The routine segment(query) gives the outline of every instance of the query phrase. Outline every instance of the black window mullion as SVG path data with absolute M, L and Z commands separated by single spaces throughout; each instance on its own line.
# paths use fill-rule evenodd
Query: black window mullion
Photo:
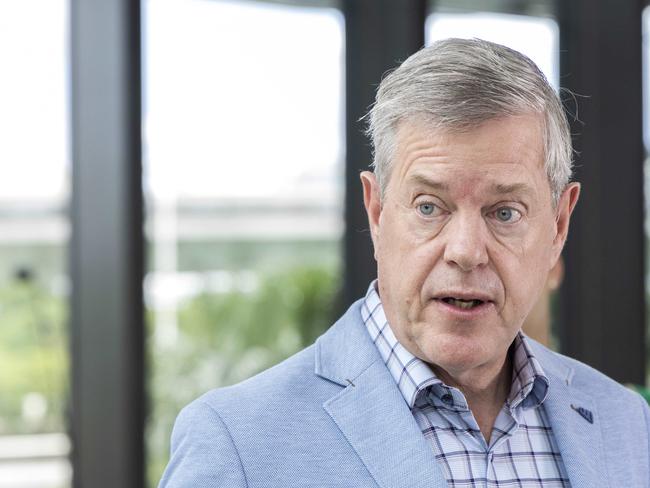
M 344 264 L 344 280 L 343 303 L 347 305 L 365 294 L 369 282 L 376 277 L 376 268 L 364 206 L 359 173 L 369 168 L 372 158 L 369 141 L 363 133 L 364 124 L 359 120 L 369 109 L 374 100 L 376 89 L 384 73 L 424 46 L 424 28 L 427 0 L 412 0 L 396 2 L 392 0 L 346 0 L 343 5 L 346 25 L 346 154 Z
M 143 423 L 144 418 L 143 341 L 143 248 L 141 172 L 140 2 L 128 0 L 71 0 L 72 132 L 73 175 L 71 268 L 72 284 L 72 397 L 71 430 L 73 442 L 73 478 L 75 487 L 144 487 Z

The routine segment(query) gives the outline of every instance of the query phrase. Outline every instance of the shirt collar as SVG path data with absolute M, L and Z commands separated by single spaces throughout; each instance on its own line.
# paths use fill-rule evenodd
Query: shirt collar
M 431 397 L 432 394 L 444 403 L 458 410 L 468 410 L 467 404 L 459 390 L 446 385 L 440 380 L 426 363 L 406 350 L 396 338 L 386 318 L 380 298 L 376 288 L 377 280 L 371 282 L 361 308 L 362 318 L 370 336 L 409 407 L 413 409 L 419 397 Z M 515 338 L 511 347 L 512 361 L 512 381 L 510 393 L 505 404 L 511 411 L 521 406 L 524 409 L 537 407 L 542 404 L 548 393 L 549 381 L 534 354 L 524 334 L 520 332 Z

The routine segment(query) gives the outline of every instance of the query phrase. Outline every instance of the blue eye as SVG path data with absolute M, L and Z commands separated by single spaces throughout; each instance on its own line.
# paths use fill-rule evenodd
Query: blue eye
M 422 215 L 429 216 L 433 214 L 436 208 L 435 204 L 429 203 L 423 203 L 418 205 L 418 209 L 419 211 Z
M 510 223 L 518 221 L 521 217 L 521 213 L 517 210 L 513 208 L 509 207 L 502 207 L 497 209 L 495 213 L 496 218 L 500 221 L 504 223 Z

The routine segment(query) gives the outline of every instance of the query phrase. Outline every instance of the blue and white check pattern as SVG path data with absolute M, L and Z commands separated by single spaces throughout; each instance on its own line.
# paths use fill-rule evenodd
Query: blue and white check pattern
M 433 449 L 435 456 L 451 487 L 550 487 L 557 488 L 570 486 L 566 471 L 543 405 L 547 393 L 549 382 L 522 333 L 516 337 L 512 347 L 512 361 L 513 367 L 511 391 L 496 420 L 488 446 L 461 390 L 446 385 L 439 380 L 428 365 L 405 349 L 395 337 L 385 316 L 375 281 L 370 286 L 362 308 L 362 318 L 371 337 L 409 407 L 423 434 Z

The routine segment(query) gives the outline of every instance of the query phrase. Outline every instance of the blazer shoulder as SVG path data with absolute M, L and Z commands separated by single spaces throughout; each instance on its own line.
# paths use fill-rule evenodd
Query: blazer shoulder
M 527 339 L 533 346 L 534 353 L 540 361 L 544 370 L 557 376 L 568 385 L 587 394 L 597 401 L 615 399 L 618 404 L 622 401 L 628 401 L 632 405 L 638 405 L 640 395 L 596 369 L 580 361 L 549 349 L 541 344 L 527 337 Z M 647 408 L 647 403 L 643 400 L 642 405 Z
M 319 389 L 307 386 L 314 381 L 314 348 L 310 346 L 277 365 L 235 385 L 215 389 L 204 394 L 182 409 L 176 420 L 172 433 L 171 458 L 159 488 L 172 488 L 184 486 L 224 486 L 247 487 L 247 471 L 251 469 L 251 451 L 256 443 L 249 442 L 256 437 L 269 438 L 282 422 L 290 419 L 292 413 L 299 409 L 300 396 L 309 397 Z
M 341 390 L 339 386 L 332 384 L 315 374 L 315 347 L 311 345 L 280 363 L 250 378 L 234 385 L 219 388 L 209 391 L 197 400 L 204 402 L 222 414 L 224 419 L 242 416 L 249 418 L 255 418 L 256 413 L 267 413 L 281 410 L 285 407 L 292 408 L 307 404 L 319 405 L 335 392 Z
M 244 488 L 248 486 L 241 459 L 230 432 L 216 410 L 199 398 L 184 408 L 177 417 L 172 434 L 170 459 L 158 488 L 179 488 L 189 486 L 203 487 L 214 486 L 224 486 Z

